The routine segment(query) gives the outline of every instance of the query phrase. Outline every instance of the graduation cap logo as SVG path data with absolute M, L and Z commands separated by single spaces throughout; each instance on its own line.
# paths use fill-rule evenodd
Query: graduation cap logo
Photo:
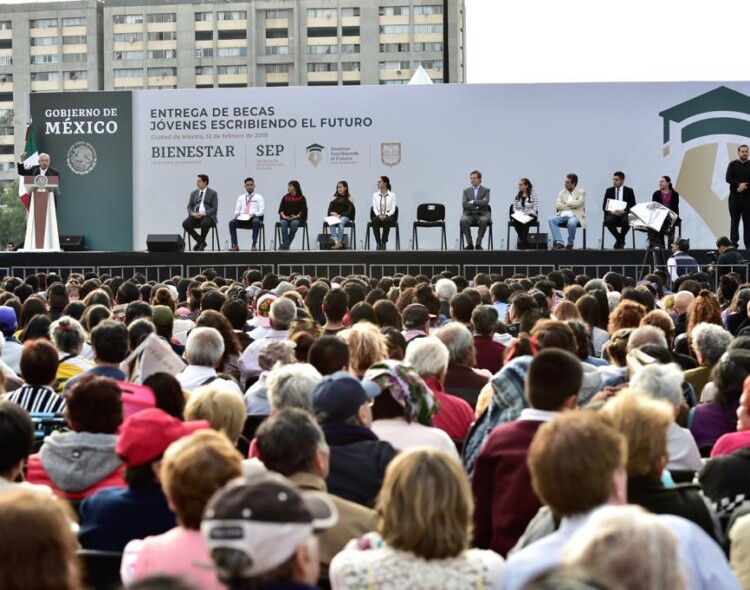
M 658 113 L 662 120 L 663 145 L 662 156 L 679 164 L 679 172 L 674 183 L 675 188 L 700 216 L 715 236 L 725 235 L 727 229 L 727 211 L 723 201 L 728 197 L 729 189 L 725 176 L 728 163 L 737 158 L 737 149 L 750 135 L 750 97 L 723 85 Z
M 323 155 L 324 146 L 317 143 L 315 143 L 306 147 L 307 157 L 310 162 L 316 167 L 322 161 Z

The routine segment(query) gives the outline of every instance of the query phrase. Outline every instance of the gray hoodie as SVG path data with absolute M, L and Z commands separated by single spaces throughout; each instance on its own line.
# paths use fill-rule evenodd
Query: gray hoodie
M 115 451 L 117 436 L 113 434 L 99 434 L 69 431 L 71 432 L 53 432 L 46 440 L 40 451 L 40 461 L 47 474 L 57 487 L 67 493 L 79 493 L 93 486 L 114 472 L 122 463 Z

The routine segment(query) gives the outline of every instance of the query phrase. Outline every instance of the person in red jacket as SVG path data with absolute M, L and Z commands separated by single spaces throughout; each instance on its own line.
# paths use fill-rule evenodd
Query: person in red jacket
M 583 376 L 580 360 L 569 352 L 559 349 L 551 348 L 539 352 L 530 363 L 525 388 L 525 395 L 531 407 L 523 410 L 518 420 L 500 425 L 493 430 L 477 458 L 472 484 L 475 501 L 474 524 L 475 535 L 474 546 L 495 551 L 506 557 L 542 504 L 532 489 L 527 461 L 528 450 L 539 427 L 562 411 L 575 408 Z
M 433 418 L 433 425 L 444 431 L 455 441 L 464 441 L 474 418 L 474 413 L 471 407 L 465 400 L 447 393 L 444 389 L 443 385 L 449 362 L 449 351 L 443 342 L 435 336 L 426 336 L 408 342 L 404 361 L 410 364 L 432 391 L 440 407 Z
M 81 377 L 66 395 L 67 403 L 66 416 L 71 432 L 54 432 L 45 441 L 39 453 L 33 455 L 28 459 L 27 479 L 30 483 L 47 485 L 59 496 L 69 500 L 78 501 L 105 487 L 125 487 L 122 462 L 115 452 L 117 438 L 116 433 L 123 419 L 121 392 L 115 381 L 110 378 L 85 375 Z

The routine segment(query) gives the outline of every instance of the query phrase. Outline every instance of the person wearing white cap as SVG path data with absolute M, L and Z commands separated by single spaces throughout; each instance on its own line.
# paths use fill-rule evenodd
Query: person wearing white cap
M 201 526 L 201 531 L 221 582 L 231 590 L 278 588 L 304 590 L 315 588 L 319 577 L 319 551 L 316 533 L 334 526 L 339 518 L 336 508 L 324 493 L 310 491 L 302 492 L 288 480 L 276 474 L 266 474 L 252 478 L 238 478 L 230 482 L 213 496 L 207 505 Z

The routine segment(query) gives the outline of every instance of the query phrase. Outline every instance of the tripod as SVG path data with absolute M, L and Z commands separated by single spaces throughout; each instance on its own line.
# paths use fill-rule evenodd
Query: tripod
M 640 274 L 640 280 L 644 279 L 646 275 L 650 273 L 650 268 L 656 269 L 667 266 L 664 252 L 665 250 L 664 241 L 667 235 L 663 232 L 659 232 L 649 229 L 648 232 L 647 248 L 645 252 L 643 260 L 641 264 L 642 270 Z M 651 266 L 648 265 L 651 261 Z

